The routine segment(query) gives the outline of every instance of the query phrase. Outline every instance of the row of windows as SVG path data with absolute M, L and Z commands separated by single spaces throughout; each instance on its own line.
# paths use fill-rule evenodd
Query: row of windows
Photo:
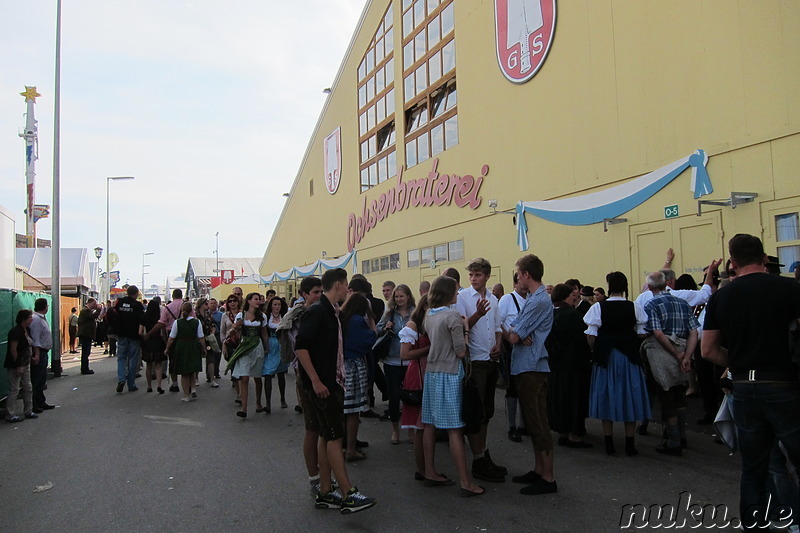
M 359 108 L 363 108 L 367 103 L 371 101 L 387 87 L 391 87 L 394 81 L 394 62 L 392 57 L 385 64 L 375 71 L 374 75 L 367 79 L 365 83 L 359 87 Z
M 454 21 L 453 4 L 450 4 L 438 14 L 434 16 L 420 28 L 413 38 L 406 43 L 403 48 L 403 68 L 407 69 L 420 60 L 430 51 L 434 50 L 442 39 L 448 36 L 454 30 Z
M 403 91 L 404 113 L 402 146 L 405 150 L 405 161 L 399 160 L 396 145 L 396 110 L 397 98 L 395 90 L 393 47 L 385 42 L 393 35 L 392 12 L 393 6 L 390 4 L 358 69 L 358 89 L 360 160 L 360 188 L 362 192 L 397 175 L 398 163 L 410 168 L 458 144 L 457 96 L 455 78 L 454 3 L 450 0 L 402 0 L 403 40 Z
M 406 143 L 406 163 L 408 167 L 421 163 L 435 156 L 441 152 L 458 144 L 458 133 L 457 114 L 449 119 L 414 138 Z
M 391 55 L 393 51 L 394 42 L 393 25 L 393 12 L 391 3 L 378 27 L 369 47 L 358 68 L 358 78 L 359 82 L 364 80 L 369 73 L 387 57 Z
M 391 270 L 400 270 L 400 257 L 399 253 L 397 253 L 362 261 L 362 274 L 368 274 Z
M 455 55 L 455 44 L 454 40 L 450 40 L 446 45 L 429 56 L 428 60 L 424 62 L 404 77 L 404 87 L 405 101 L 408 102 L 418 95 L 422 94 L 428 87 L 432 86 L 445 75 L 451 72 L 455 67 L 456 58 Z
M 361 187 L 361 193 L 375 186 L 395 176 L 397 172 L 397 159 L 396 150 L 393 149 L 385 154 L 383 154 L 374 161 L 362 168 L 360 177 Z
M 390 3 L 373 39 L 374 46 L 369 47 L 359 67 L 359 87 L 358 91 L 360 150 L 360 187 L 362 192 L 396 175 L 397 163 L 396 157 L 395 116 L 394 68 L 392 19 L 393 5 Z
M 393 88 L 384 95 L 360 114 L 359 119 L 359 133 L 362 136 L 383 122 L 388 117 L 393 117 L 395 112 L 395 93 Z
M 403 16 L 403 38 L 407 37 L 415 28 L 423 24 L 428 16 L 435 11 L 442 2 L 442 0 L 403 0 L 402 6 Z
M 464 259 L 464 253 L 463 240 L 457 240 L 418 249 L 408 250 L 407 254 L 408 268 L 423 266 L 427 266 L 432 261 L 438 262 L 447 261 L 460 261 Z

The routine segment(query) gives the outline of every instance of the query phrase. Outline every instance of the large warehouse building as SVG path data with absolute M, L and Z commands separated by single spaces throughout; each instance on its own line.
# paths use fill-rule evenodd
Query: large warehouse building
M 634 287 L 663 262 L 666 249 L 675 248 L 674 270 L 696 275 L 715 257 L 727 257 L 726 240 L 740 231 L 761 236 L 770 255 L 779 255 L 787 275 L 800 261 L 800 178 L 800 2 L 771 0 L 440 0 L 378 0 L 368 1 L 310 142 L 280 219 L 260 266 L 260 274 L 284 295 L 292 294 L 297 278 L 339 264 L 367 275 L 374 285 L 388 279 L 415 287 L 451 265 L 462 270 L 469 258 L 482 255 L 494 264 L 493 281 L 510 285 L 514 262 L 526 250 L 543 258 L 547 283 L 574 277 L 598 286 L 611 269 L 627 272 Z

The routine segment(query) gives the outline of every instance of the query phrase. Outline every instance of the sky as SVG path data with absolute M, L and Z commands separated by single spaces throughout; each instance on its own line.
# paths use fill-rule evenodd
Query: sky
M 184 273 L 189 257 L 213 257 L 219 232 L 219 257 L 262 257 L 295 177 L 327 95 L 322 92 L 333 83 L 366 1 L 362 0 L 242 0 L 232 3 L 212 0 L 62 0 L 60 162 L 61 248 L 92 248 L 106 248 L 106 176 L 134 176 L 135 180 L 110 183 L 110 250 L 118 254 L 121 280 L 140 285 L 144 262 L 147 286 Z M 39 93 L 35 107 L 39 136 L 39 158 L 36 164 L 36 204 L 52 204 L 54 129 L 54 85 L 56 0 L 0 3 L 0 204 L 15 217 L 17 233 L 25 234 L 25 165 L 23 140 L 18 136 L 25 124 L 25 86 L 36 86 Z M 37 237 L 51 239 L 51 218 L 37 222 Z M 100 265 L 105 269 L 105 251 Z

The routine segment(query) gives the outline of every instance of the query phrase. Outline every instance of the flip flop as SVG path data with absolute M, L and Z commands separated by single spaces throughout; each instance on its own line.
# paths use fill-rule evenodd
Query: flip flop
M 484 494 L 485 494 L 486 490 L 484 487 L 480 486 L 481 492 L 476 492 L 463 488 L 460 489 L 460 496 L 463 497 L 471 497 L 480 496 Z
M 455 481 L 450 479 L 437 480 L 426 478 L 424 480 L 424 487 L 434 487 L 451 486 L 455 485 Z

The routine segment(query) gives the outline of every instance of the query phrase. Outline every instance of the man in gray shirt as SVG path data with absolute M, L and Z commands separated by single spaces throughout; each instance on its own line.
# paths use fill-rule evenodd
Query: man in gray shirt
M 34 306 L 33 320 L 30 327 L 30 331 L 33 344 L 39 351 L 38 363 L 31 363 L 31 380 L 33 395 L 33 412 L 37 414 L 55 407 L 47 404 L 44 392 L 46 387 L 48 360 L 49 351 L 53 348 L 52 334 L 46 318 L 48 310 L 48 301 L 44 298 L 40 298 L 35 301 Z

